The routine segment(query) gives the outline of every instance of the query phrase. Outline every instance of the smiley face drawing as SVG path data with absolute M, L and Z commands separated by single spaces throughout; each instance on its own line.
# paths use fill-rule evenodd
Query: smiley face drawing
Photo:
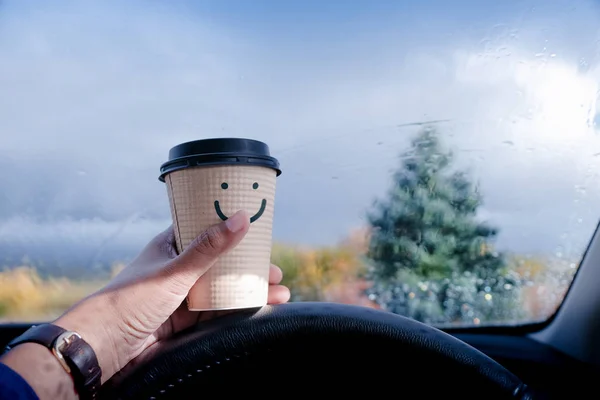
M 265 211 L 267 204 L 267 200 L 263 198 L 259 210 L 250 218 L 250 222 L 252 223 L 258 220 L 262 216 Z M 229 218 L 223 213 L 218 200 L 214 200 L 214 205 L 216 213 L 221 220 L 225 221 Z M 220 187 L 224 190 L 228 190 L 229 186 L 227 182 L 223 182 Z M 258 182 L 254 182 L 252 186 L 253 189 L 256 190 L 259 188 Z

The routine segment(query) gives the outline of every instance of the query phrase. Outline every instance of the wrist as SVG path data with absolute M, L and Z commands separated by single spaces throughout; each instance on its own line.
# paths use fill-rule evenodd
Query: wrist
M 94 298 L 88 298 L 75 306 L 52 323 L 64 329 L 78 333 L 90 346 L 93 350 L 95 354 L 102 372 L 102 384 L 119 370 L 119 364 L 118 353 L 114 344 L 114 338 L 110 332 L 111 323 L 110 316 L 105 307 L 101 307 L 102 299 Z
M 42 400 L 49 399 L 62 400 L 78 398 L 75 389 L 73 379 L 65 370 L 50 350 L 37 343 L 24 343 L 18 345 L 1 357 L 0 361 L 8 366 L 20 375 L 31 387 Z
M 29 365 L 32 359 L 38 363 L 49 364 L 49 358 L 55 361 L 47 366 L 54 371 L 57 364 L 71 380 L 71 385 L 81 399 L 93 399 L 97 394 L 101 384 L 102 372 L 95 352 L 87 341 L 78 333 L 50 323 L 45 323 L 33 326 L 22 334 L 9 342 L 6 347 L 8 351 L 7 356 L 2 360 L 14 364 L 18 368 Z M 43 383 L 36 382 L 36 386 L 42 389 L 52 388 L 52 383 L 48 383 L 45 387 Z M 36 380 L 36 374 L 32 378 L 30 370 L 22 371 L 29 376 L 30 380 Z M 51 380 L 60 386 L 65 386 L 59 380 L 53 379 Z M 39 352 L 44 348 L 45 352 Z M 41 375 L 37 369 L 37 375 Z M 56 378 L 52 376 L 47 378 Z

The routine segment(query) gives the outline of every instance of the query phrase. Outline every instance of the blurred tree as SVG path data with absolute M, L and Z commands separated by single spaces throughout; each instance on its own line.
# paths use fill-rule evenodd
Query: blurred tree
M 507 268 L 504 256 L 495 251 L 491 244 L 497 233 L 497 229 L 477 219 L 477 211 L 482 202 L 478 187 L 469 180 L 466 172 L 452 170 L 453 153 L 444 150 L 435 129 L 428 127 L 420 132 L 412 142 L 410 150 L 401 155 L 401 166 L 393 176 L 393 183 L 384 200 L 375 203 L 375 207 L 368 217 L 371 227 L 371 236 L 368 253 L 371 264 L 368 277 L 373 283 L 368 296 L 387 310 L 430 323 L 480 323 L 484 321 L 510 319 L 516 316 L 517 289 L 518 277 Z
M 334 247 L 326 247 L 314 249 L 302 249 L 297 247 L 275 244 L 272 250 L 271 261 L 283 270 L 284 279 L 282 283 L 289 287 L 292 295 L 292 301 L 311 301 L 360 302 L 366 299 L 364 292 L 358 290 L 352 291 L 348 289 L 348 285 L 356 285 L 361 275 L 364 275 L 364 265 L 361 254 L 355 248 L 345 244 Z
M 554 313 L 560 305 L 573 279 L 579 264 L 578 260 L 568 259 L 551 255 L 513 255 L 507 259 L 514 270 L 527 284 L 522 290 L 522 308 L 530 321 L 544 321 Z

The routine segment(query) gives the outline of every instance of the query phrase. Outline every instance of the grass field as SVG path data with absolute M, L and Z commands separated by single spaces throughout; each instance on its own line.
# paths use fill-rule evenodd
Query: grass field
M 292 290 L 292 301 L 326 301 L 359 305 L 376 308 L 377 304 L 369 300 L 363 293 L 369 284 L 363 278 L 365 265 L 361 254 L 364 254 L 364 244 L 359 241 L 348 241 L 334 247 L 311 249 L 279 244 L 273 246 L 272 261 L 284 269 L 284 283 Z M 62 277 L 42 278 L 36 269 L 30 266 L 19 266 L 5 269 L 0 273 L 0 322 L 37 321 L 49 320 L 58 316 L 76 302 L 105 285 L 109 279 L 83 280 L 73 280 Z M 523 288 L 522 306 L 528 320 L 537 320 L 544 319 L 552 314 L 562 299 L 576 267 L 554 266 L 550 262 L 536 259 L 516 257 L 512 261 L 513 268 L 528 282 Z M 115 264 L 112 271 L 113 276 L 122 268 L 123 264 Z
M 79 281 L 62 278 L 56 278 L 42 279 L 35 269 L 30 267 L 19 267 L 8 269 L 0 273 L 0 321 L 34 321 L 51 319 L 58 316 L 66 309 L 87 295 L 102 287 L 107 282 L 102 280 L 92 281 Z

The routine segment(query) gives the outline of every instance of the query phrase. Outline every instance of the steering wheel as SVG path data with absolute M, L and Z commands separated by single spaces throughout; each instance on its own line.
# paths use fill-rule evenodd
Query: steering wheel
M 392 396 L 399 399 L 410 398 L 513 399 L 531 399 L 531 392 L 516 376 L 482 353 L 463 342 L 437 329 L 404 317 L 369 308 L 338 304 L 301 302 L 241 311 L 205 322 L 149 349 L 105 384 L 99 398 L 116 399 L 200 399 L 224 398 L 228 395 L 258 396 L 269 399 L 351 395 L 355 397 Z

